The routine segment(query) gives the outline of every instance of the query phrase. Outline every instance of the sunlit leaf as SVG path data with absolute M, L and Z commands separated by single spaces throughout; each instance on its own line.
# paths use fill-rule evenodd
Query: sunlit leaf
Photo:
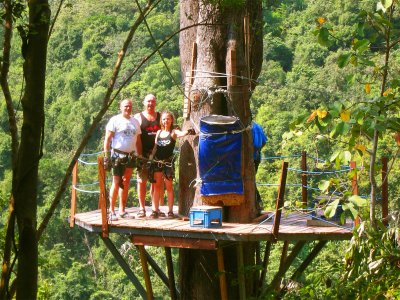
M 378 1 L 380 2 L 377 2 L 376 10 L 379 11 L 383 11 L 385 14 L 386 10 L 384 6 L 383 6 L 382 2 Z
M 350 151 L 344 151 L 343 154 L 343 160 L 347 165 L 351 160 L 352 156 Z
M 336 158 L 340 155 L 340 151 L 335 151 L 332 155 L 329 160 L 332 162 L 336 160 Z
M 388 88 L 385 92 L 384 90 L 383 96 L 387 97 L 387 96 L 393 92 L 393 89 L 392 88 Z
M 309 123 L 313 121 L 317 115 L 317 111 L 313 111 L 311 115 L 309 117 L 306 122 Z
M 318 187 L 322 192 L 326 192 L 330 186 L 331 182 L 328 180 L 323 180 L 318 183 Z
M 365 199 L 357 195 L 353 195 L 349 197 L 349 201 L 355 204 L 356 206 L 361 207 L 366 206 L 368 203 L 367 199 Z
M 348 110 L 344 110 L 340 113 L 340 117 L 343 122 L 348 122 L 350 120 L 351 112 Z
M 384 263 L 384 259 L 382 258 L 376 261 L 372 261 L 372 262 L 368 264 L 368 267 L 370 271 L 373 271 L 377 269 Z
M 318 118 L 322 119 L 326 117 L 328 113 L 328 112 L 324 110 L 319 110 L 318 108 L 317 112 L 316 110 Z
M 366 85 L 365 83 L 365 90 L 366 94 L 370 94 L 371 90 L 371 86 L 368 82 Z
M 354 148 L 362 153 L 362 155 L 364 155 L 366 151 L 366 146 L 362 144 L 356 144 L 354 147 Z
M 326 19 L 323 17 L 321 16 L 317 18 L 316 21 L 319 25 L 320 26 L 321 26 L 326 23 Z
M 377 2 L 377 11 L 381 11 L 380 10 L 384 12 L 385 13 L 388 8 L 392 5 L 393 1 L 394 0 L 381 0 Z
M 335 215 L 337 208 L 339 204 L 340 199 L 337 199 L 328 204 L 324 212 L 325 217 L 330 218 L 331 218 Z

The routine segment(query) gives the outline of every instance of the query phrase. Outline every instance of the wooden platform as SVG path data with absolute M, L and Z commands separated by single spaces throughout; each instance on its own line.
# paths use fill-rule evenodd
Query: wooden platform
M 172 219 L 165 218 L 151 219 L 148 217 L 141 219 L 120 219 L 109 222 L 109 232 L 130 235 L 133 243 L 138 244 L 158 246 L 166 246 L 182 248 L 195 248 L 196 243 L 202 248 L 213 248 L 218 247 L 217 243 L 245 241 L 268 241 L 273 240 L 272 230 L 273 224 L 273 213 L 265 213 L 272 216 L 268 221 L 261 223 L 244 224 L 223 222 L 222 227 L 216 228 L 212 228 L 190 227 L 189 221 L 188 217 Z M 282 214 L 277 240 L 285 241 L 346 240 L 352 238 L 352 223 L 349 222 L 345 227 L 320 226 L 316 227 L 307 225 L 307 219 L 311 218 L 305 214 L 299 213 L 292 213 L 288 215 Z M 100 209 L 92 212 L 79 213 L 75 215 L 75 224 L 91 232 L 101 233 L 102 229 Z M 138 208 L 126 208 L 130 214 L 134 215 L 138 212 Z M 161 211 L 167 211 L 167 207 L 161 207 Z M 148 208 L 147 215 L 150 216 L 150 208 Z M 175 214 L 177 214 L 177 207 L 175 207 Z

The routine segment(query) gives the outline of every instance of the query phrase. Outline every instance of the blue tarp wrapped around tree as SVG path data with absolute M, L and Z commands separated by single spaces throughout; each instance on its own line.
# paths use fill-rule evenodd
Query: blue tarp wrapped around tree
M 201 186 L 200 191 L 201 195 L 217 195 L 233 193 L 238 194 L 243 194 L 243 185 L 241 169 L 242 126 L 239 119 L 231 116 L 211 115 L 201 118 L 200 123 L 199 161 L 199 171 L 201 179 Z

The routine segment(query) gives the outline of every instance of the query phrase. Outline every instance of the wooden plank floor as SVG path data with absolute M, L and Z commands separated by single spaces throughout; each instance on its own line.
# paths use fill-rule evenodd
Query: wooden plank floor
M 109 222 L 109 233 L 115 233 L 126 234 L 134 236 L 143 236 L 171 238 L 181 238 L 212 240 L 218 242 L 233 241 L 231 242 L 244 241 L 265 241 L 272 240 L 273 216 L 267 222 L 250 224 L 229 223 L 223 222 L 222 227 L 216 228 L 191 227 L 187 218 L 181 218 L 171 219 L 165 218 L 151 219 L 148 217 L 141 219 L 125 219 L 119 218 L 118 220 Z M 353 224 L 349 221 L 344 227 L 337 227 L 327 226 L 325 227 L 307 226 L 307 221 L 310 217 L 305 214 L 299 213 L 292 213 L 288 214 L 283 213 L 279 230 L 278 240 L 292 241 L 301 240 L 311 241 L 314 240 L 346 240 L 352 238 L 352 230 Z M 75 214 L 75 224 L 91 232 L 101 233 L 101 217 L 100 210 L 93 211 Z M 138 207 L 126 208 L 131 215 L 135 215 L 138 211 Z M 168 207 L 161 207 L 162 211 L 166 212 Z M 147 208 L 147 217 L 151 212 L 150 208 Z M 178 207 L 174 207 L 174 213 L 177 214 Z M 265 213 L 272 216 L 272 213 Z

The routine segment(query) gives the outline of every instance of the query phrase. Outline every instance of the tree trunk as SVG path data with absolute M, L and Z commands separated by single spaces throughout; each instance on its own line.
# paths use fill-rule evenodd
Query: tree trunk
M 191 83 L 189 97 L 191 101 L 191 110 L 188 118 L 184 120 L 183 128 L 194 127 L 198 134 L 200 118 L 209 114 L 232 115 L 238 117 L 245 128 L 242 135 L 242 169 L 244 188 L 244 203 L 224 208 L 224 222 L 250 222 L 256 215 L 255 202 L 253 150 L 250 126 L 251 120 L 249 96 L 261 69 L 262 57 L 262 13 L 260 0 L 248 0 L 242 4 L 223 1 L 216 2 L 192 0 L 180 0 L 181 28 L 196 23 L 206 22 L 212 26 L 199 25 L 181 33 L 180 42 L 181 71 L 183 76 L 192 70 L 192 44 L 197 43 L 196 71 Z M 182 299 L 220 299 L 220 294 L 216 255 L 215 251 L 189 250 L 180 250 L 180 279 Z M 199 177 L 198 164 L 198 136 L 186 138 L 181 145 L 179 183 L 179 205 L 181 214 L 188 215 L 191 206 L 201 204 L 199 188 L 195 183 Z M 223 251 L 228 283 L 229 299 L 238 299 L 239 292 L 237 283 L 238 271 L 236 247 L 225 247 Z M 245 243 L 243 247 L 244 266 L 253 266 L 255 262 L 255 243 Z M 246 277 L 246 297 L 255 296 L 254 273 L 248 273 Z M 244 18 L 247 14 L 249 22 L 250 40 L 245 43 Z M 222 77 L 221 74 L 236 74 L 237 76 Z M 220 92 L 215 92 L 216 86 Z
M 26 85 L 22 100 L 23 116 L 23 123 L 21 131 L 21 144 L 18 152 L 16 173 L 13 182 L 13 193 L 15 201 L 15 211 L 19 234 L 18 262 L 16 299 L 36 299 L 38 270 L 38 244 L 36 231 L 37 221 L 37 201 L 38 167 L 42 152 L 44 117 L 44 102 L 47 47 L 47 40 L 50 18 L 50 10 L 47 0 L 31 0 L 28 2 L 29 8 L 29 31 L 23 40 L 22 53 L 24 57 L 24 73 Z

